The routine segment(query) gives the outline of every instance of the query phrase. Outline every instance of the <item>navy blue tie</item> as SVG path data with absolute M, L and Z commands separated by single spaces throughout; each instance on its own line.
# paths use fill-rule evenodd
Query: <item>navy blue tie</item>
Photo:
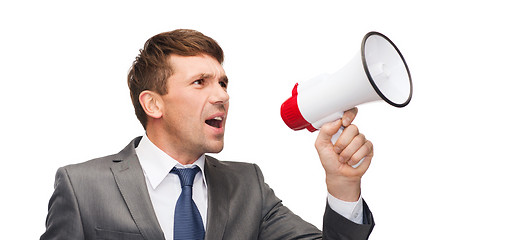
M 192 188 L 195 176 L 201 169 L 197 167 L 192 168 L 187 168 L 181 169 L 173 168 L 170 172 L 178 175 L 181 183 L 182 191 L 177 201 L 175 209 L 174 222 L 174 240 L 198 240 L 196 239 L 204 240 L 205 232 L 202 219 L 198 209 L 192 198 Z

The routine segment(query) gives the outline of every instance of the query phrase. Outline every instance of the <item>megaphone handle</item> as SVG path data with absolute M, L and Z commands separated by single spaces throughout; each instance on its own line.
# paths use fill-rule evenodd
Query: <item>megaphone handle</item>
M 333 145 L 334 144 L 335 144 L 342 132 L 343 132 L 344 128 L 342 125 L 341 127 L 338 131 L 338 132 L 333 135 L 331 139 Z M 361 159 L 357 164 L 356 164 L 351 167 L 356 168 L 364 161 L 364 159 L 366 158 Z

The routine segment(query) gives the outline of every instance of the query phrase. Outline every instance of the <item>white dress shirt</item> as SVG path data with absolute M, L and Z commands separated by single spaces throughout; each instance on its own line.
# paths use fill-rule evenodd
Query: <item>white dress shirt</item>
M 195 177 L 193 185 L 193 199 L 201 215 L 205 229 L 207 225 L 207 206 L 208 200 L 206 178 L 204 174 L 205 155 L 203 155 L 196 161 L 192 164 L 187 165 L 183 165 L 168 155 L 151 142 L 145 133 L 135 150 L 144 173 L 148 191 L 155 213 L 166 239 L 173 239 L 174 214 L 176 203 L 180 195 L 181 191 L 180 181 L 178 175 L 169 173 L 173 167 L 182 168 L 189 168 L 196 166 L 202 170 Z M 356 202 L 346 202 L 336 198 L 329 194 L 327 198 L 329 205 L 332 209 L 346 218 L 359 224 L 362 223 L 363 218 L 362 203 L 362 197 Z
M 204 171 L 205 158 L 203 154 L 198 160 L 191 164 L 185 166 L 179 163 L 157 147 L 144 134 L 138 146 L 135 150 L 138 157 L 145 176 L 148 191 L 155 213 L 166 239 L 173 239 L 173 233 L 175 206 L 182 190 L 178 174 L 169 173 L 173 167 L 182 168 L 189 168 L 195 166 L 199 167 L 202 171 L 196 174 L 193 185 L 193 199 L 201 215 L 205 229 L 206 229 L 207 211 L 207 188 Z

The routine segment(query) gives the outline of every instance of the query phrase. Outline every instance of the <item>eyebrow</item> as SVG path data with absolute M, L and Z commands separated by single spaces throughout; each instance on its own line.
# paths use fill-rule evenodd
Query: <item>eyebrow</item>
M 212 77 L 213 75 L 207 73 L 206 73 L 199 74 L 199 77 L 202 78 L 207 79 Z M 228 84 L 228 77 L 225 75 L 223 75 L 220 79 L 220 80 L 226 82 L 224 83 Z

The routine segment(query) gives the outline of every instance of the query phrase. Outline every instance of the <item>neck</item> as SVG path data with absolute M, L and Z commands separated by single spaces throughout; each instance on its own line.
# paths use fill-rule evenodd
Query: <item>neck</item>
M 180 164 L 185 165 L 191 164 L 195 162 L 203 154 L 192 152 L 186 149 L 182 149 L 178 148 L 179 145 L 174 143 L 167 137 L 163 134 L 159 134 L 164 131 L 155 131 L 157 130 L 147 128 L 146 133 L 147 137 L 153 144 L 164 152 L 172 158 L 179 162 Z

